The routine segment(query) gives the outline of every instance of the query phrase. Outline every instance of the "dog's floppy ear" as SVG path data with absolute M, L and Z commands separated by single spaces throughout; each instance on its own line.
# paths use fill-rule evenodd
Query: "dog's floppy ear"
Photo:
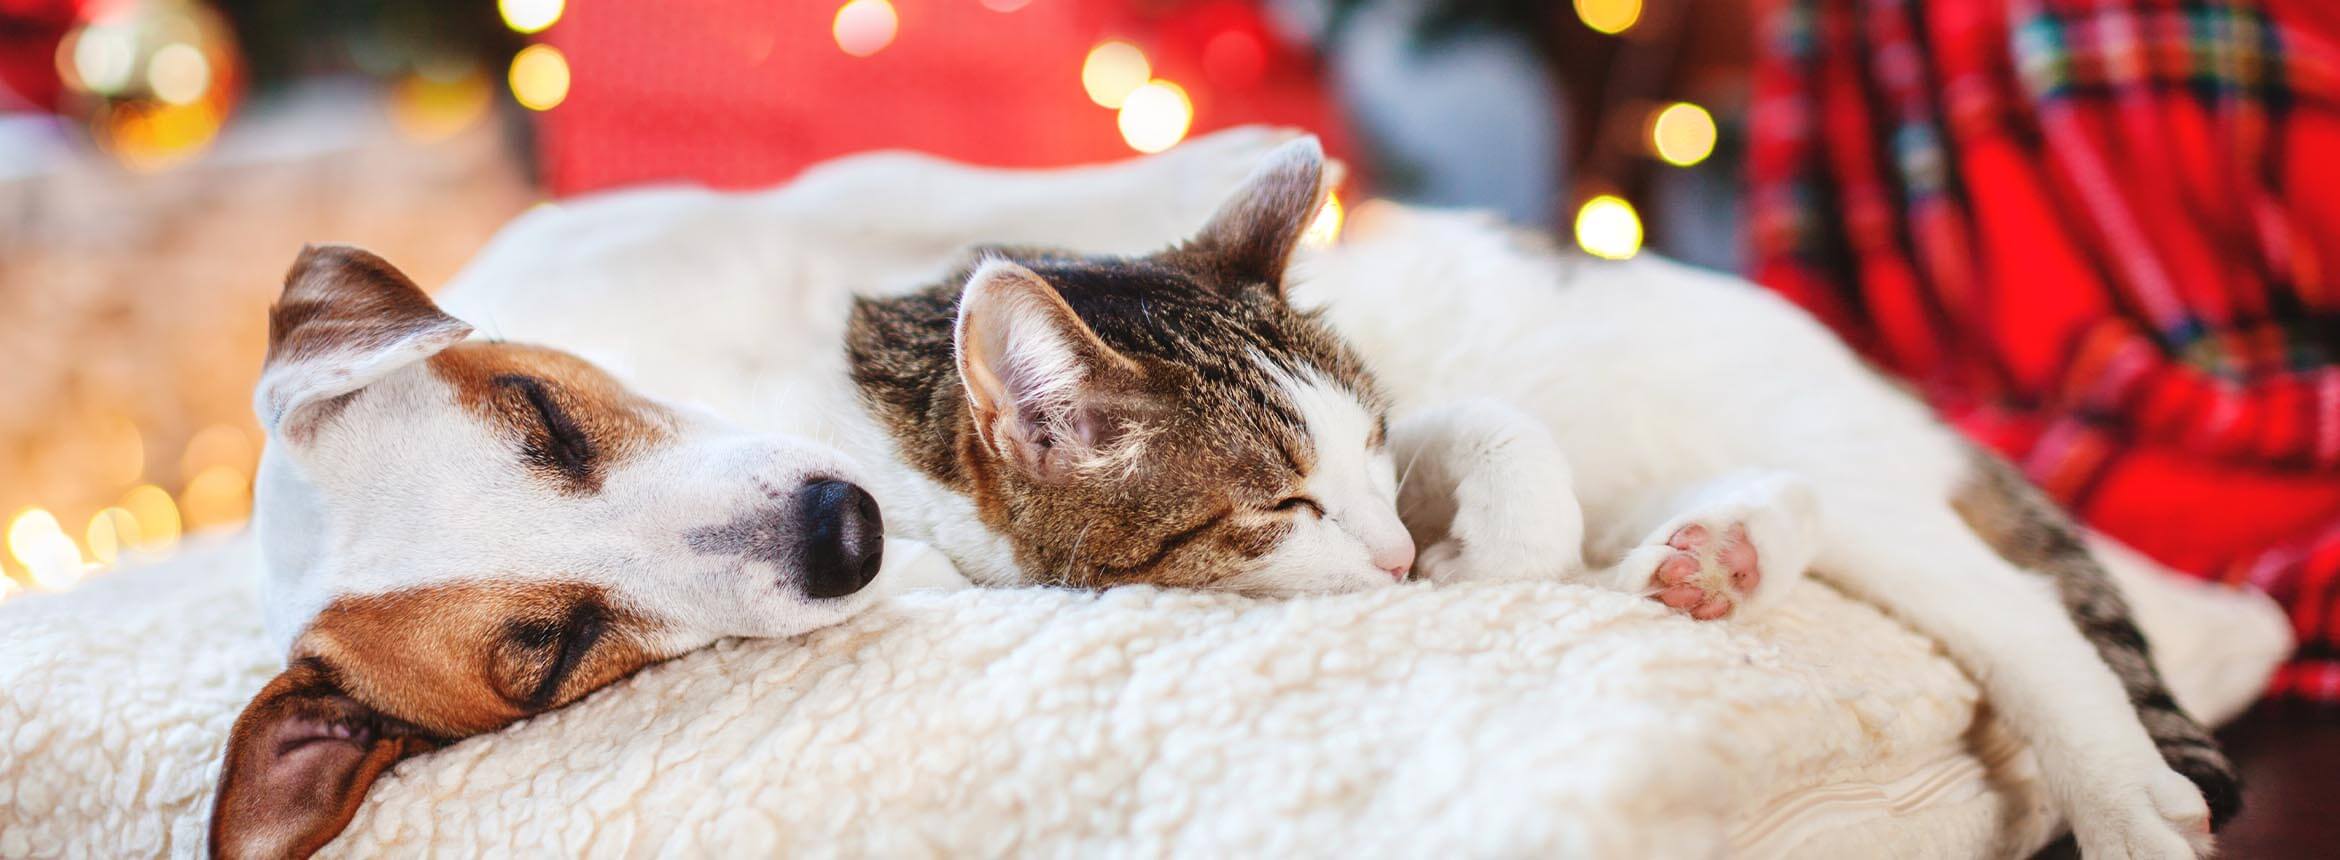
M 1325 155 L 1316 137 L 1306 136 L 1283 145 L 1269 154 L 1186 247 L 1247 284 L 1262 284 L 1281 293 L 1284 270 L 1327 197 Z
M 308 857 L 345 829 L 372 783 L 396 761 L 436 748 L 437 742 L 413 727 L 378 712 L 344 693 L 327 665 L 312 657 L 295 661 L 259 692 L 234 723 L 214 800 L 209 834 L 211 856 L 221 858 Z
M 373 383 L 391 372 L 443 350 L 466 337 L 472 328 L 442 312 L 415 283 L 381 258 L 355 247 L 336 245 L 306 246 L 287 273 L 283 294 L 271 310 L 268 349 L 254 404 L 262 427 L 272 432 L 287 430 L 315 416 L 316 407 Z

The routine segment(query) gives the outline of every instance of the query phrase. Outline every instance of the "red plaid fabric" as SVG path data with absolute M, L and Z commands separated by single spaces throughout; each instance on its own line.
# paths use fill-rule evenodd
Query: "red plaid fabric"
M 2033 478 L 2096 526 L 2182 569 L 2263 588 L 2289 607 L 2303 646 L 2279 679 L 2280 692 L 2340 702 L 2340 270 L 2340 28 L 2340 4 L 2316 0 L 1771 0 L 1752 125 L 1753 245 L 1757 279 L 1817 313 L 1869 355 L 1918 382 L 1954 422 L 2017 459 Z

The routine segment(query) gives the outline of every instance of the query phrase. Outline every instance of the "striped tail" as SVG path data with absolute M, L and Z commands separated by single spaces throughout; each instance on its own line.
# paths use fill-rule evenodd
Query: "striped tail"
M 1952 501 L 1961 516 L 2001 556 L 2018 567 L 2050 578 L 2075 624 L 2119 678 L 2142 723 L 2168 765 L 2194 783 L 2207 801 L 2214 829 L 2232 818 L 2242 806 L 2241 779 L 2208 731 L 2177 704 L 2151 660 L 2148 642 L 2135 624 L 2125 601 L 2104 565 L 2087 550 L 2081 530 L 2065 512 L 2024 479 L 2014 467 L 1994 455 L 1975 450 L 1976 475 Z

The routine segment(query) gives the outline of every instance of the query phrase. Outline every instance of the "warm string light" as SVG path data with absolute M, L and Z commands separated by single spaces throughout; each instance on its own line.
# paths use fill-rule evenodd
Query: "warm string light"
M 1620 197 L 1603 194 L 1587 200 L 1578 211 L 1574 223 L 1574 232 L 1577 243 L 1586 252 L 1594 256 L 1611 260 L 1629 259 L 1639 252 L 1644 236 L 1642 224 L 1632 205 Z
M 1661 159 L 1674 166 L 1687 167 L 1700 163 L 1713 153 L 1718 137 L 1718 131 L 1712 115 L 1699 105 L 1687 102 L 1676 102 L 1656 111 L 1650 123 L 1650 142 L 1653 152 Z
M 477 65 L 465 64 L 449 69 L 427 69 L 404 76 L 393 84 L 388 95 L 387 106 L 394 128 L 413 141 L 429 143 L 450 139 L 485 116 L 493 95 L 492 82 Z
M 69 588 L 91 574 L 139 557 L 156 557 L 176 547 L 184 530 L 235 526 L 248 519 L 251 509 L 251 470 L 258 458 L 256 442 L 249 431 L 234 424 L 208 426 L 190 439 L 179 461 L 183 474 L 191 475 L 178 498 L 156 484 L 139 484 L 91 516 L 78 542 L 55 513 L 45 507 L 25 507 L 7 520 L 2 548 L 26 574 L 22 583 L 0 570 L 0 601 L 30 588 L 51 591 Z M 127 433 L 115 432 L 142 452 L 144 443 L 132 424 Z
M 1110 109 L 1120 109 L 1129 95 L 1151 79 L 1151 65 L 1141 49 L 1125 41 L 1113 40 L 1098 44 L 1089 51 L 1081 68 L 1081 84 L 1089 99 L 1099 106 Z
M 1574 0 L 1574 9 L 1579 19 L 1588 27 L 1602 34 L 1613 35 L 1622 34 L 1638 22 L 1642 11 L 1642 0 Z
M 546 111 L 558 106 L 568 96 L 571 80 L 570 69 L 565 57 L 558 49 L 546 44 L 532 44 L 516 53 L 509 70 L 508 81 L 517 102 L 529 110 Z
M 539 33 L 557 23 L 565 10 L 565 0 L 498 0 L 498 11 L 506 26 L 518 33 L 528 35 Z
M 833 21 L 832 34 L 836 43 L 846 54 L 856 57 L 868 57 L 886 48 L 895 38 L 899 23 L 895 7 L 887 0 L 852 0 L 839 8 Z
M 189 161 L 209 149 L 234 102 L 238 62 L 233 36 L 222 18 L 197 3 L 155 1 L 135 4 L 113 3 L 91 4 L 90 18 L 60 39 L 54 59 L 60 82 L 69 90 L 91 97 L 72 101 L 85 109 L 90 139 L 100 149 L 131 170 L 154 172 Z
M 1118 127 L 1126 143 L 1136 151 L 1149 154 L 1164 151 L 1181 141 L 1189 129 L 1193 116 L 1192 105 L 1184 89 L 1169 81 L 1153 80 L 1131 91 L 1123 101 L 1117 119 Z

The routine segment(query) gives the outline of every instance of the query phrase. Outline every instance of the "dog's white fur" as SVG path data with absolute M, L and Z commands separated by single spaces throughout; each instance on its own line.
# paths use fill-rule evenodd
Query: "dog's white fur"
M 1396 397 L 1408 497 L 1437 496 L 1453 507 L 1421 564 L 1442 581 L 1523 572 L 1645 590 L 1666 538 L 1680 524 L 1744 525 L 1761 551 L 1763 583 L 1743 609 L 1767 604 L 1807 566 L 1937 638 L 1987 688 L 1994 706 L 2033 743 L 2051 786 L 2091 857 L 2188 857 L 2207 814 L 2199 794 L 2161 760 L 2109 672 L 2042 586 L 1989 551 L 1947 505 L 1969 462 L 1954 435 L 1871 373 L 1811 318 L 1745 283 L 1652 260 L 1606 265 L 1521 249 L 1515 238 L 1481 219 L 1374 207 L 1359 212 L 1348 244 L 1303 260 L 1296 302 L 1323 305 Z M 836 162 L 777 192 L 732 196 L 675 190 L 622 195 L 526 217 L 500 237 L 450 291 L 449 308 L 508 337 L 564 344 L 658 391 L 703 400 L 752 427 L 828 438 L 869 463 L 889 526 L 944 547 L 977 581 L 1015 582 L 1012 555 L 963 500 L 900 466 L 855 405 L 837 340 L 848 292 L 912 288 L 942 273 L 960 246 L 975 241 L 1033 243 L 1100 252 L 1147 251 L 1191 232 L 1275 136 L 1238 131 L 1130 165 L 1036 174 L 974 170 L 911 156 L 881 155 Z
M 288 649 L 314 616 L 334 600 L 470 580 L 525 583 L 555 580 L 592 584 L 650 620 L 660 639 L 643 644 L 654 653 L 678 654 L 728 636 L 790 636 L 835 623 L 871 603 L 871 592 L 815 601 L 767 562 L 691 550 L 685 535 L 772 507 L 766 487 L 794 487 L 815 475 L 851 481 L 862 471 L 844 455 L 810 440 L 740 431 L 712 415 L 688 409 L 671 413 L 671 442 L 611 465 L 597 493 L 556 493 L 518 464 L 509 441 L 458 403 L 454 387 L 430 372 L 421 361 L 463 336 L 459 330 L 386 359 L 329 356 L 267 371 L 255 397 L 271 436 L 258 473 L 256 521 L 269 568 L 264 611 L 271 638 Z M 290 413 L 360 387 L 366 394 L 299 433 L 281 433 Z M 373 372 L 351 372 L 361 362 Z

